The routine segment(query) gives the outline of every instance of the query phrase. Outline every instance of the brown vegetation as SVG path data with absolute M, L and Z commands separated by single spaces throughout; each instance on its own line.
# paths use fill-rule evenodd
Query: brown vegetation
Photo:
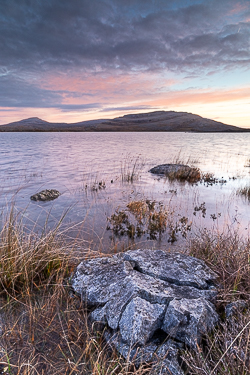
M 187 352 L 183 355 L 184 362 L 188 365 L 189 374 L 202 375 L 225 375 L 229 374 L 236 375 L 242 374 L 243 375 L 250 374 L 250 312 L 249 308 L 250 292 L 250 242 L 241 240 L 237 233 L 230 233 L 213 235 L 205 231 L 200 236 L 193 241 L 187 250 L 192 255 L 205 260 L 205 262 L 219 275 L 219 290 L 217 308 L 220 313 L 222 321 L 216 332 L 212 335 L 206 337 L 206 346 L 201 347 L 197 353 Z M 229 302 L 240 300 L 246 301 L 246 309 L 241 309 L 237 308 L 234 315 L 227 319 L 225 316 L 225 307 Z
M 149 372 L 150 367 L 144 366 L 136 368 L 107 346 L 103 338 L 103 333 L 88 324 L 88 311 L 80 299 L 71 292 L 70 277 L 74 268 L 82 259 L 98 255 L 82 250 L 80 255 L 73 245 L 66 244 L 58 228 L 41 237 L 23 230 L 21 225 L 11 214 L 1 234 L 0 252 L 1 310 L 3 332 L 0 343 L 0 363 L 2 373 L 26 375 L 59 374 L 133 374 L 141 375 Z M 207 344 L 200 347 L 198 352 L 183 352 L 182 357 L 186 367 L 187 374 L 207 375 L 214 374 L 250 374 L 249 354 L 250 350 L 250 310 L 240 311 L 229 321 L 225 320 L 224 306 L 233 300 L 244 299 L 249 303 L 250 291 L 250 243 L 241 241 L 235 233 L 213 235 L 205 231 L 187 246 L 186 252 L 203 260 L 219 275 L 219 292 L 217 308 L 223 320 L 215 333 L 203 339 Z M 142 219 L 145 211 L 153 208 L 153 202 L 131 202 L 127 207 Z

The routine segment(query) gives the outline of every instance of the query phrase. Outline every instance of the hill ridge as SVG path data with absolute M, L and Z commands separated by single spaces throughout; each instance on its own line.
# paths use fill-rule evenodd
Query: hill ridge
M 33 117 L 14 122 L 8 124 L 0 125 L 0 132 L 13 132 L 26 131 L 30 132 L 71 131 L 77 132 L 92 131 L 98 132 L 102 131 L 106 132 L 110 131 L 137 132 L 143 131 L 154 132 L 231 132 L 248 132 L 250 129 L 241 128 L 233 125 L 229 125 L 194 114 L 188 112 L 166 111 L 155 111 L 151 112 L 128 114 L 111 119 L 100 119 L 84 121 L 72 123 L 56 123 L 48 122 L 37 117 Z

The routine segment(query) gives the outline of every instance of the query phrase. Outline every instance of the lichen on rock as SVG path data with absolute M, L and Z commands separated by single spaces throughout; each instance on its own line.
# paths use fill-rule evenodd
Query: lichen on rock
M 182 254 L 170 253 L 160 250 L 138 249 L 110 256 L 83 261 L 77 268 L 72 280 L 73 289 L 92 310 L 90 317 L 92 323 L 100 323 L 107 326 L 106 339 L 125 357 L 130 353 L 128 357 L 136 363 L 140 360 L 147 362 L 146 358 L 153 358 L 153 353 L 161 349 L 161 361 L 165 364 L 160 373 L 169 373 L 166 368 L 177 368 L 179 350 L 172 340 L 171 353 L 176 355 L 167 356 L 171 337 L 192 349 L 196 349 L 196 344 L 199 344 L 203 334 L 212 330 L 216 325 L 219 319 L 213 304 L 216 296 L 216 290 L 215 286 L 217 275 L 207 267 L 204 262 L 193 257 Z M 175 373 L 180 375 L 183 371 L 178 368 Z M 165 335 L 164 342 L 160 337 Z M 151 357 L 148 353 L 153 350 Z

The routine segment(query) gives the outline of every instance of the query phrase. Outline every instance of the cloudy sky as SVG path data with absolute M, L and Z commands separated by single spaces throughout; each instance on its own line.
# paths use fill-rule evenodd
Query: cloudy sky
M 99 118 L 111 118 L 129 113 L 159 110 L 171 110 L 191 112 L 229 124 L 250 127 L 250 0 L 62 0 L 0 0 L 0 124 L 36 116 L 48 121 L 59 122 L 73 122 Z

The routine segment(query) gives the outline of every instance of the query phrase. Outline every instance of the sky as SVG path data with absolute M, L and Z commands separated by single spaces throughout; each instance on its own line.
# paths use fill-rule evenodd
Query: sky
M 116 117 L 131 113 L 149 112 L 158 110 L 190 112 L 228 124 L 250 128 L 250 0 L 62 0 L 0 0 L 0 125 L 30 117 L 38 117 L 51 122 L 66 122 L 71 123 L 85 120 Z

